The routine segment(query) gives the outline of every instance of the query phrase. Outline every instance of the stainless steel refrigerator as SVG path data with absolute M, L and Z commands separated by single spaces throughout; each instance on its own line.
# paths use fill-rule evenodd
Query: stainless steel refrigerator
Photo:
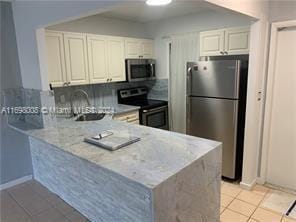
M 241 177 L 242 167 L 244 131 L 245 119 L 246 94 L 247 84 L 248 62 L 241 60 L 222 60 L 218 61 L 187 62 L 187 78 L 186 125 L 187 134 L 219 141 L 223 142 L 222 155 L 222 176 L 231 179 L 238 179 Z

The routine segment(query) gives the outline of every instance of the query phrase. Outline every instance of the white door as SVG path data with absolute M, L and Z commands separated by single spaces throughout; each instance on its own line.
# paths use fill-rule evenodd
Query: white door
M 46 35 L 46 49 L 47 53 L 48 69 L 48 78 L 50 83 L 53 87 L 57 87 L 62 86 L 67 82 L 66 76 L 65 63 L 64 46 L 63 39 L 63 35 L 62 33 L 54 32 L 48 32 L 47 30 Z
M 248 54 L 249 52 L 250 31 L 250 28 L 248 27 L 244 27 L 240 28 L 236 28 L 226 29 L 225 32 L 225 38 L 224 53 L 225 51 L 227 55 L 231 55 Z
M 125 58 L 131 59 L 135 59 L 140 58 L 140 41 L 137 39 L 130 38 L 126 38 L 125 41 Z
M 124 39 L 120 37 L 109 37 L 108 40 L 108 63 L 109 77 L 111 82 L 120 81 L 124 81 L 126 80 L 125 69 L 125 65 L 124 46 Z
M 267 111 L 270 115 L 269 122 L 265 123 L 270 125 L 266 127 L 269 132 L 267 146 L 268 151 L 267 158 L 267 170 L 266 179 L 268 183 L 287 188 L 296 190 L 296 27 L 294 28 L 289 28 L 279 31 L 277 37 L 277 43 L 273 46 L 275 51 L 275 59 L 273 63 L 273 74 L 268 77 L 273 79 L 268 82 L 268 89 L 270 89 L 267 93 L 268 98 L 267 103 Z
M 87 45 L 86 36 L 85 34 L 66 33 L 64 36 L 65 52 L 66 64 L 67 78 L 71 85 L 89 84 L 88 62 L 87 55 Z
M 200 56 L 206 56 L 223 55 L 224 49 L 224 30 L 216 30 L 212 31 L 200 32 Z
M 108 76 L 108 52 L 107 37 L 103 36 L 95 35 L 88 35 L 87 37 L 88 51 L 88 57 L 89 71 L 90 83 L 102 83 L 107 82 Z
M 140 44 L 141 53 L 140 53 L 143 58 L 151 59 L 154 58 L 154 50 L 153 41 L 151 40 L 142 40 Z

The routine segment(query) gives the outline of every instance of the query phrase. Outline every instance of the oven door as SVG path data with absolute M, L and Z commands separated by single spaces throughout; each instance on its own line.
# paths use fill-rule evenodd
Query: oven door
M 145 110 L 147 109 L 142 110 L 141 123 L 144 125 L 152 127 L 157 128 L 168 130 L 169 129 L 168 120 L 168 106 L 163 106 L 161 107 L 150 109 Z
M 126 66 L 127 78 L 129 82 L 131 82 L 147 80 L 155 79 L 155 60 L 151 59 L 127 59 L 126 62 Z

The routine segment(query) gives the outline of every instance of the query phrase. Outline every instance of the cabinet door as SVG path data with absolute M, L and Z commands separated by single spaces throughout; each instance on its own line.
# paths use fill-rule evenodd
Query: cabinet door
M 138 39 L 126 38 L 125 41 L 125 58 L 131 59 L 135 59 L 140 58 L 140 41 Z
M 86 36 L 85 34 L 66 33 L 64 36 L 65 52 L 66 64 L 67 78 L 71 85 L 89 84 L 88 62 L 87 55 L 87 47 Z
M 48 75 L 49 83 L 54 87 L 59 87 L 64 85 L 67 81 L 66 77 L 65 60 L 64 50 L 63 35 L 62 33 L 55 32 L 51 32 L 47 31 L 46 34 L 47 59 L 48 63 Z
M 223 55 L 224 47 L 224 30 L 216 30 L 212 31 L 200 32 L 200 56 L 206 56 Z
M 154 58 L 154 44 L 152 40 L 141 40 L 140 45 L 141 53 L 140 51 L 140 56 L 143 56 L 143 58 L 147 58 L 149 59 Z
M 225 50 L 229 56 L 230 55 L 247 54 L 249 53 L 250 28 L 248 27 L 242 27 L 240 28 L 236 28 L 226 29 L 225 32 Z
M 110 81 L 114 82 L 117 81 L 124 81 L 126 80 L 125 69 L 125 65 L 124 46 L 124 39 L 120 37 L 109 37 L 108 40 L 108 63 L 109 75 Z
M 89 73 L 90 83 L 102 83 L 107 82 L 108 76 L 108 48 L 107 41 L 108 43 L 107 37 L 103 36 L 95 35 L 88 35 L 87 37 L 88 51 L 88 57 Z

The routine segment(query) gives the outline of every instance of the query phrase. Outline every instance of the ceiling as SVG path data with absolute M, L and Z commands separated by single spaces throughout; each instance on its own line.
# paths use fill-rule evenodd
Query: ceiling
M 149 22 L 181 16 L 194 13 L 202 12 L 210 10 L 205 2 L 197 1 L 177 1 L 179 2 L 174 1 L 170 4 L 165 6 L 149 6 L 144 3 L 146 2 L 136 2 L 134 1 L 114 8 L 110 11 L 105 12 L 100 14 L 100 16 L 111 18 L 121 19 L 135 22 L 139 22 L 144 23 Z

